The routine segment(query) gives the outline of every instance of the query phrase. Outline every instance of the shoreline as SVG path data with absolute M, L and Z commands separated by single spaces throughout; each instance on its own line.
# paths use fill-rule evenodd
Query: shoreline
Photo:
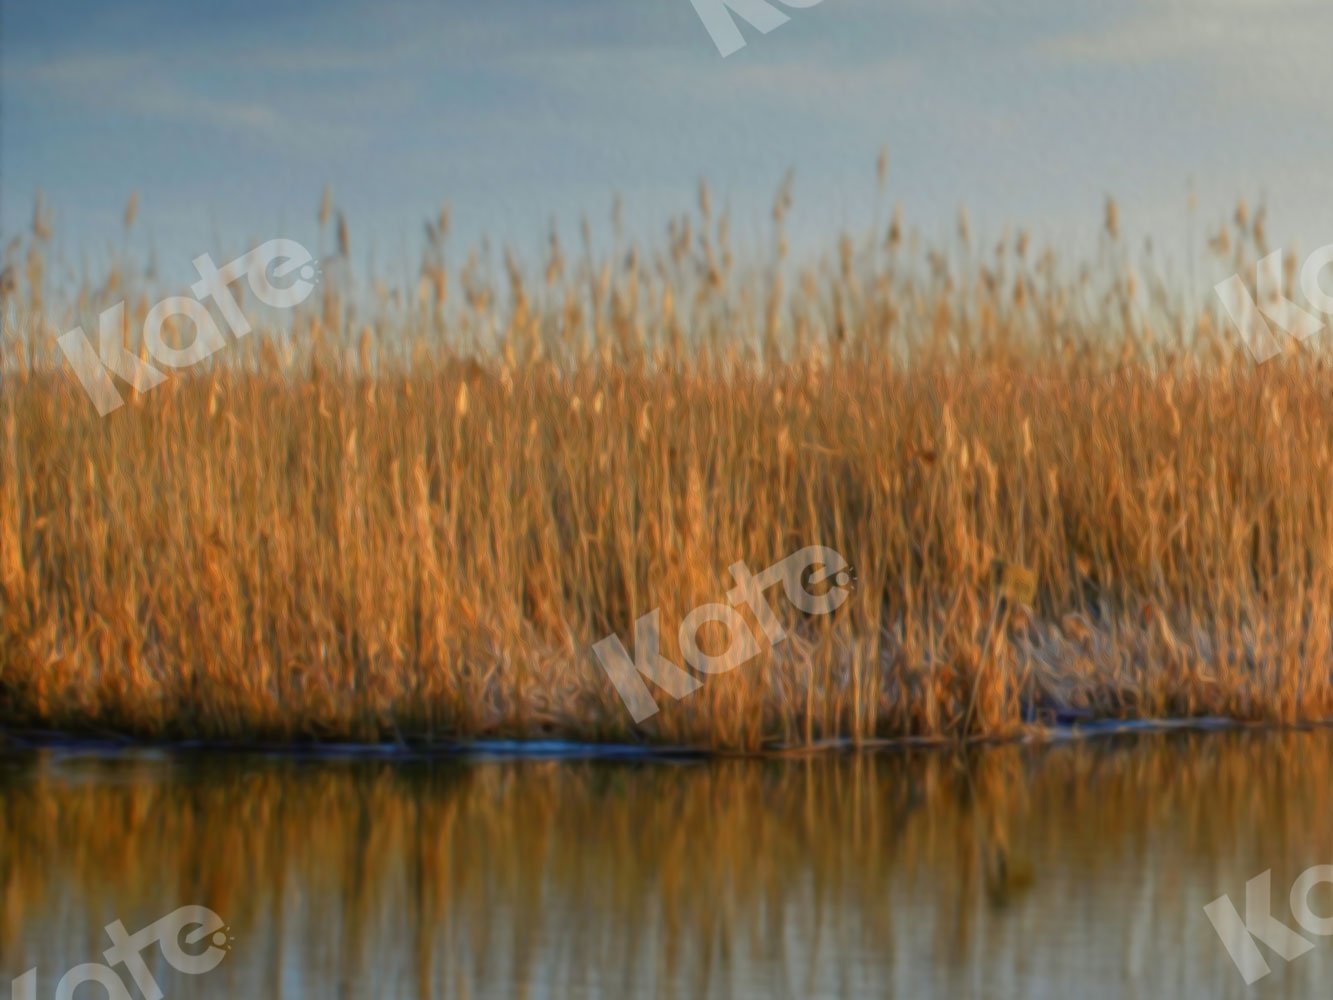
M 776 746 L 747 751 L 729 751 L 700 747 L 617 743 L 595 744 L 572 739 L 484 739 L 423 744 L 312 742 L 270 743 L 167 741 L 50 731 L 18 731 L 0 726 L 0 753 L 31 753 L 50 752 L 107 757 L 148 754 L 183 758 L 198 754 L 222 757 L 256 757 L 333 762 L 374 761 L 402 762 L 514 760 L 685 763 L 751 759 L 769 761 L 827 755 L 892 753 L 920 751 L 957 753 L 1017 746 L 1036 748 L 1072 743 L 1090 743 L 1126 737 L 1151 737 L 1177 735 L 1293 734 L 1333 729 L 1333 719 L 1293 724 L 1254 723 L 1221 718 L 1125 720 L 1106 719 L 1058 726 L 1033 726 L 1023 734 L 1006 738 L 979 736 L 964 741 L 934 737 L 914 737 L 825 741 L 813 746 Z

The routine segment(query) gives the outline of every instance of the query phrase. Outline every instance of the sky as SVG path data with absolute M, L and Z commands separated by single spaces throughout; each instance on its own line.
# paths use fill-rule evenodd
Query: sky
M 802 9 L 771 1 L 791 19 L 765 36 L 741 23 L 747 45 L 723 59 L 690 0 L 385 0 L 367 4 L 239 2 L 0 0 L 0 238 L 26 230 L 39 188 L 54 214 L 57 245 L 67 257 L 97 260 L 115 247 L 151 250 L 164 274 L 187 274 L 192 257 L 282 236 L 315 243 L 317 208 L 326 183 L 347 217 L 354 261 L 391 269 L 418 260 L 424 222 L 450 203 L 457 249 L 482 237 L 534 253 L 554 221 L 571 244 L 583 214 L 601 229 L 617 194 L 633 234 L 661 234 L 670 215 L 693 207 L 701 178 L 731 214 L 738 245 L 767 245 L 768 206 L 788 169 L 795 176 L 794 240 L 830 246 L 840 230 L 885 223 L 893 203 L 930 240 L 948 235 L 963 204 L 977 233 L 992 237 L 1011 224 L 1065 247 L 1095 245 L 1107 194 L 1117 197 L 1127 232 L 1153 235 L 1169 255 L 1204 239 L 1198 228 L 1230 214 L 1238 196 L 1267 203 L 1273 241 L 1309 250 L 1333 241 L 1333 5 L 1321 0 L 827 0 Z M 884 204 L 877 204 L 875 162 L 881 146 L 889 149 L 890 177 Z M 140 197 L 139 221 L 127 236 L 121 220 L 130 193 Z M 1190 187 L 1198 193 L 1199 221 L 1190 222 Z

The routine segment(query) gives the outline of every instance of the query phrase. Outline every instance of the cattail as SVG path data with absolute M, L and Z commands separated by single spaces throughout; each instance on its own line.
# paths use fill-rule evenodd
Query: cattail
M 1107 197 L 1105 208 L 1105 233 L 1113 240 L 1118 240 L 1120 233 L 1120 225 L 1118 205 L 1113 197 Z
M 1244 233 L 1248 226 L 1249 212 L 1246 200 L 1242 196 L 1239 200 L 1235 211 L 1234 220 L 1236 227 L 1239 232 Z
M 429 274 L 432 294 L 436 305 L 441 308 L 446 304 L 447 298 L 448 278 L 446 269 L 441 266 L 436 266 L 430 269 Z
M 332 196 L 331 185 L 326 184 L 324 188 L 318 212 L 318 224 L 321 231 L 326 226 L 331 216 L 332 210 Z
M 958 236 L 961 243 L 965 246 L 970 245 L 971 236 L 970 221 L 970 217 L 966 206 L 960 206 L 958 218 Z
M 901 245 L 903 236 L 902 213 L 901 204 L 897 204 L 894 209 L 888 233 L 887 242 L 890 249 L 895 250 Z
M 349 257 L 349 239 L 348 228 L 344 214 L 340 211 L 338 215 L 337 228 L 337 234 L 338 255 L 345 260 Z
M 133 225 L 136 219 L 139 205 L 139 198 L 137 192 L 132 192 L 127 203 L 124 215 L 124 228 L 128 231 Z
M 885 188 L 887 184 L 889 164 L 889 155 L 887 147 L 881 147 L 878 157 L 877 164 L 877 179 L 879 187 L 881 191 Z

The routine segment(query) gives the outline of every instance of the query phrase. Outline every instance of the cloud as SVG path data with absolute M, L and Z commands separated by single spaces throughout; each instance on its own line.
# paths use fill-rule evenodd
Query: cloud
M 1166 61 L 1189 61 L 1210 63 L 1219 69 L 1243 67 L 1250 71 L 1276 68 L 1295 60 L 1326 64 L 1327 40 L 1333 30 L 1333 5 L 1288 0 L 1143 0 L 1133 5 L 1130 15 L 1108 24 L 1104 22 L 1041 41 L 1039 49 L 1053 59 L 1080 63 L 1097 62 L 1128 67 Z
M 335 120 L 333 115 L 345 105 L 320 100 L 322 95 L 312 91 L 310 105 L 299 107 L 302 113 L 286 110 L 262 91 L 246 94 L 220 58 L 193 52 L 188 60 L 173 60 L 153 51 L 100 54 L 76 53 L 37 63 L 11 65 L 6 74 L 11 91 L 24 90 L 27 99 L 38 98 L 64 106 L 105 116 L 128 116 L 146 123 L 183 124 L 205 130 L 214 130 L 289 149 L 321 143 L 344 145 L 356 135 L 352 122 Z M 331 112 L 322 118 L 313 112 L 322 108 Z

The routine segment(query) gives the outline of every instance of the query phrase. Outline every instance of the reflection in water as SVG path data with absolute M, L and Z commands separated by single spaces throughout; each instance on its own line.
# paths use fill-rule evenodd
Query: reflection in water
M 1246 879 L 1272 868 L 1275 916 L 1291 924 L 1288 887 L 1310 865 L 1333 863 L 1333 734 L 1155 736 L 1040 748 L 1008 747 L 961 755 L 915 752 L 681 764 L 546 761 L 408 762 L 43 754 L 0 757 L 0 997 L 12 977 L 37 964 L 41 997 L 50 997 L 63 970 L 101 957 L 112 919 L 136 930 L 187 903 L 208 905 L 230 922 L 235 951 L 214 971 L 196 979 L 175 974 L 151 953 L 167 997 L 534 997 L 1091 996 L 1245 995 L 1243 982 L 1203 913 L 1204 904 L 1226 892 L 1240 905 Z M 1259 995 L 1307 996 L 1333 971 L 1333 940 L 1316 939 L 1316 949 L 1260 982 Z M 1316 912 L 1333 911 L 1333 891 L 1310 896 Z

